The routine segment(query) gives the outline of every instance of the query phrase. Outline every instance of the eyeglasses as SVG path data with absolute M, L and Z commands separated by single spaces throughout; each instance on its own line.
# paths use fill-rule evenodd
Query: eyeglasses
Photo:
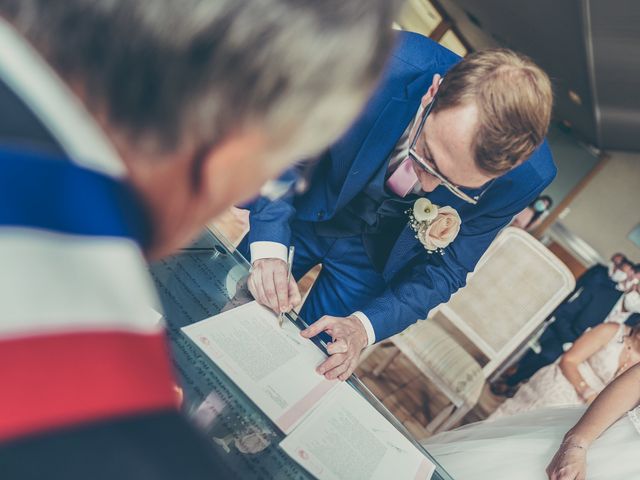
M 469 204 L 476 205 L 483 192 L 479 195 L 472 197 L 461 190 L 461 188 L 451 182 L 442 174 L 438 170 L 436 164 L 432 165 L 418 154 L 415 148 L 416 143 L 420 136 L 427 118 L 436 102 L 436 96 L 434 98 L 422 114 L 417 130 L 409 147 L 408 156 L 424 171 L 434 177 L 446 188 L 453 194 Z

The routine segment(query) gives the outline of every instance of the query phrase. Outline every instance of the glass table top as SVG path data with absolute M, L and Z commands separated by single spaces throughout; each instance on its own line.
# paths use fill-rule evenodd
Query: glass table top
M 313 477 L 281 450 L 278 445 L 285 436 L 235 384 L 194 344 L 181 332 L 181 328 L 252 300 L 245 283 L 250 269 L 248 262 L 232 248 L 221 234 L 214 230 L 207 230 L 191 247 L 152 265 L 151 272 L 162 302 L 174 365 L 183 395 L 183 410 L 210 440 L 213 452 L 226 476 L 242 478 L 307 479 Z M 453 480 L 412 437 L 406 429 L 367 388 L 354 374 L 348 383 L 420 449 L 422 453 L 438 466 L 432 478 L 436 480 Z M 293 313 L 288 318 L 302 330 L 307 324 Z M 318 348 L 323 349 L 318 341 Z

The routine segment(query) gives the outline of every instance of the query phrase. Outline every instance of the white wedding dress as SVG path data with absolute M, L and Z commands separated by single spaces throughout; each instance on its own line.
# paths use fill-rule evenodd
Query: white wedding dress
M 490 421 L 471 424 L 450 432 L 445 432 L 427 440 L 424 446 L 455 480 L 547 480 L 545 469 L 558 448 L 565 434 L 579 419 L 586 410 L 585 406 L 546 408 Z M 640 406 L 620 419 L 596 440 L 587 452 L 587 480 L 640 480 Z

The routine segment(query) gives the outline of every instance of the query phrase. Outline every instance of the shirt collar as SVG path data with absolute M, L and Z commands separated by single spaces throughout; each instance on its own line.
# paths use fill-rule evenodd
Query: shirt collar
M 8 23 L 0 17 L 0 76 L 9 87 L 30 109 L 46 127 L 62 147 L 71 161 L 86 168 L 114 177 L 124 177 L 126 172 L 124 164 L 111 143 L 80 101 L 27 41 Z

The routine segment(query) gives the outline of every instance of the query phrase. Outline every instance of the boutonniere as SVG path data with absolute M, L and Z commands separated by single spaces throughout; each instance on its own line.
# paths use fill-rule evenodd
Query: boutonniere
M 438 207 L 426 198 L 418 198 L 414 204 L 412 209 L 406 211 L 409 215 L 409 225 L 416 233 L 416 237 L 429 253 L 437 252 L 444 255 L 444 250 L 457 236 L 459 232 L 461 224 L 461 218 L 455 209 L 449 206 Z

